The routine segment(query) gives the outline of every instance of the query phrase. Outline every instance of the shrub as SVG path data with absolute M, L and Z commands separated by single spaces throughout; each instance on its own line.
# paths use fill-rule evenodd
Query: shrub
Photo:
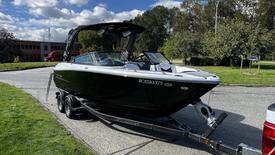
M 200 66 L 210 66 L 215 65 L 215 62 L 213 58 L 209 57 L 196 56 L 192 56 L 194 57 L 191 57 L 190 61 L 191 65 Z

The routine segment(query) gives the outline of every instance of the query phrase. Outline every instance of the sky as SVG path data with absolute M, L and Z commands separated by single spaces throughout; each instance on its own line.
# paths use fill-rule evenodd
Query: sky
M 51 33 L 51 41 L 64 42 L 65 39 L 69 30 L 78 26 L 79 25 L 93 24 L 103 22 L 115 22 L 127 20 L 135 18 L 138 15 L 158 5 L 164 6 L 168 8 L 179 7 L 182 1 L 180 0 L 0 0 L 0 29 L 6 29 L 11 32 L 13 32 L 16 38 L 24 40 L 48 41 L 48 34 L 49 28 Z

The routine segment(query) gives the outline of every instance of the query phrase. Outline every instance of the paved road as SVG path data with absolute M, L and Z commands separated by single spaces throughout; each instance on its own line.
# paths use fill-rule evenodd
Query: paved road
M 77 137 L 84 141 L 87 145 L 92 147 L 98 154 L 151 154 L 162 155 L 171 154 L 216 154 L 210 149 L 189 139 L 175 137 L 139 129 L 134 127 L 125 126 L 113 124 L 112 126 L 103 123 L 91 117 L 80 117 L 76 120 L 67 119 L 64 114 L 59 113 L 56 107 L 55 94 L 56 88 L 52 85 L 49 101 L 45 101 L 46 88 L 49 76 L 53 68 L 43 68 L 23 71 L 5 72 L 0 72 L 0 81 L 13 85 L 29 93 L 41 102 L 41 104 L 47 108 L 57 116 L 62 124 Z M 240 143 L 244 143 L 257 148 L 261 149 L 261 139 L 262 125 L 265 119 L 265 110 L 268 105 L 275 101 L 275 87 L 258 88 L 250 87 L 217 87 L 210 94 L 206 94 L 203 98 L 204 101 L 209 101 L 211 106 L 218 112 L 225 111 L 230 115 L 224 122 L 215 132 L 210 138 L 219 139 L 232 146 L 236 146 Z M 200 117 L 196 115 L 192 107 L 188 107 L 173 115 L 178 119 L 181 120 L 200 131 L 206 128 L 205 123 Z M 151 138 L 135 135 L 137 134 L 154 136 L 162 140 L 156 140 Z

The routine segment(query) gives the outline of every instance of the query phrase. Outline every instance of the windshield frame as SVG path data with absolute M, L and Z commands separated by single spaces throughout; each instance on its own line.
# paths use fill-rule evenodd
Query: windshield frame
M 71 61 L 72 63 L 79 64 L 89 65 L 96 66 L 124 66 L 126 61 L 127 61 L 127 58 L 122 58 L 125 57 L 125 56 L 123 52 L 108 52 L 92 51 L 94 52 L 90 52 L 79 55 L 77 57 L 73 58 L 73 61 Z M 90 63 L 86 63 L 76 62 L 74 61 L 78 58 L 83 56 L 89 56 L 91 61 Z M 120 60 L 115 59 L 119 57 Z M 118 56 L 113 56 L 116 55 Z M 105 61 L 104 59 L 105 57 Z
M 161 53 L 156 51 L 147 51 L 147 52 L 143 52 L 144 55 L 145 55 L 145 56 L 150 61 L 151 64 L 156 65 L 161 63 L 168 62 L 170 64 L 172 63 L 169 61 L 169 59 L 168 59 Z M 161 58 L 162 60 L 159 59 L 160 57 L 157 58 L 157 57 L 154 57 L 154 58 L 152 57 L 153 54 L 161 56 Z M 156 59 L 159 59 L 160 61 L 155 61 Z M 155 59 L 155 60 L 154 59 Z

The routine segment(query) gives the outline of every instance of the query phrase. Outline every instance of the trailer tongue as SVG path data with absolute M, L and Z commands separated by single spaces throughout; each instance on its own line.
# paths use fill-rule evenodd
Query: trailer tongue
M 227 114 L 223 112 L 218 117 L 211 121 L 207 130 L 202 134 L 198 134 L 192 131 L 192 129 L 188 126 L 180 123 L 175 119 L 169 117 L 168 121 L 159 123 L 150 123 L 133 119 L 116 116 L 98 111 L 96 108 L 92 108 L 95 103 L 84 99 L 75 98 L 81 106 L 83 108 L 87 111 L 93 115 L 97 117 L 102 121 L 106 123 L 106 121 L 115 122 L 134 126 L 150 130 L 168 134 L 180 137 L 186 137 L 208 146 L 217 151 L 218 153 L 234 155 L 262 155 L 261 151 L 243 144 L 238 145 L 236 148 L 224 144 L 220 141 L 216 141 L 209 138 L 209 137 L 215 130 L 223 121 L 227 116 Z M 79 110 L 79 107 L 73 108 L 73 100 L 65 100 L 65 110 L 67 105 L 71 106 L 67 108 L 72 111 L 69 112 L 70 117 L 72 113 Z M 65 113 L 67 115 L 66 109 Z M 58 98 L 58 93 L 57 96 Z
M 94 109 L 90 106 L 91 102 L 86 102 L 81 101 L 81 103 L 84 109 L 85 109 L 89 112 L 103 121 L 107 121 L 106 120 L 114 122 L 126 124 L 150 130 L 169 134 L 177 136 L 187 137 L 196 141 L 204 144 L 209 146 L 214 149 L 221 152 L 225 152 L 231 154 L 235 154 L 239 152 L 239 150 L 223 144 L 221 142 L 217 142 L 208 138 L 227 116 L 227 114 L 226 113 L 222 113 L 215 121 L 212 126 L 210 126 L 204 134 L 200 135 L 192 132 L 190 128 L 188 126 L 180 124 L 174 119 L 171 121 L 161 124 L 165 124 L 166 126 L 157 125 L 130 119 L 115 116 L 102 113 Z M 169 126 L 171 127 L 166 127 Z
M 260 155 L 263 153 L 259 150 L 242 143 L 236 147 L 232 147 L 222 143 L 222 141 L 213 140 L 208 138 L 223 121 L 227 116 L 226 112 L 221 113 L 218 117 L 213 117 L 212 113 L 214 113 L 210 107 L 200 102 L 194 104 L 197 111 L 207 120 L 209 128 L 202 134 L 198 134 L 195 132 L 188 126 L 180 123 L 175 119 L 169 116 L 168 115 L 169 120 L 165 122 L 155 123 L 150 123 L 134 119 L 131 119 L 101 112 L 95 108 L 94 109 L 95 102 L 83 99 L 81 99 L 62 90 L 60 90 L 56 95 L 58 110 L 65 113 L 68 118 L 73 118 L 75 113 L 80 110 L 84 109 L 93 115 L 97 117 L 102 121 L 106 123 L 106 121 L 115 122 L 134 126 L 150 130 L 168 134 L 176 136 L 185 138 L 189 138 L 193 140 L 206 145 L 210 147 L 219 153 L 223 154 L 236 155 Z M 265 123 L 263 137 L 263 148 L 262 150 L 264 155 L 275 155 L 275 104 L 273 104 L 268 108 L 267 113 L 267 120 Z

